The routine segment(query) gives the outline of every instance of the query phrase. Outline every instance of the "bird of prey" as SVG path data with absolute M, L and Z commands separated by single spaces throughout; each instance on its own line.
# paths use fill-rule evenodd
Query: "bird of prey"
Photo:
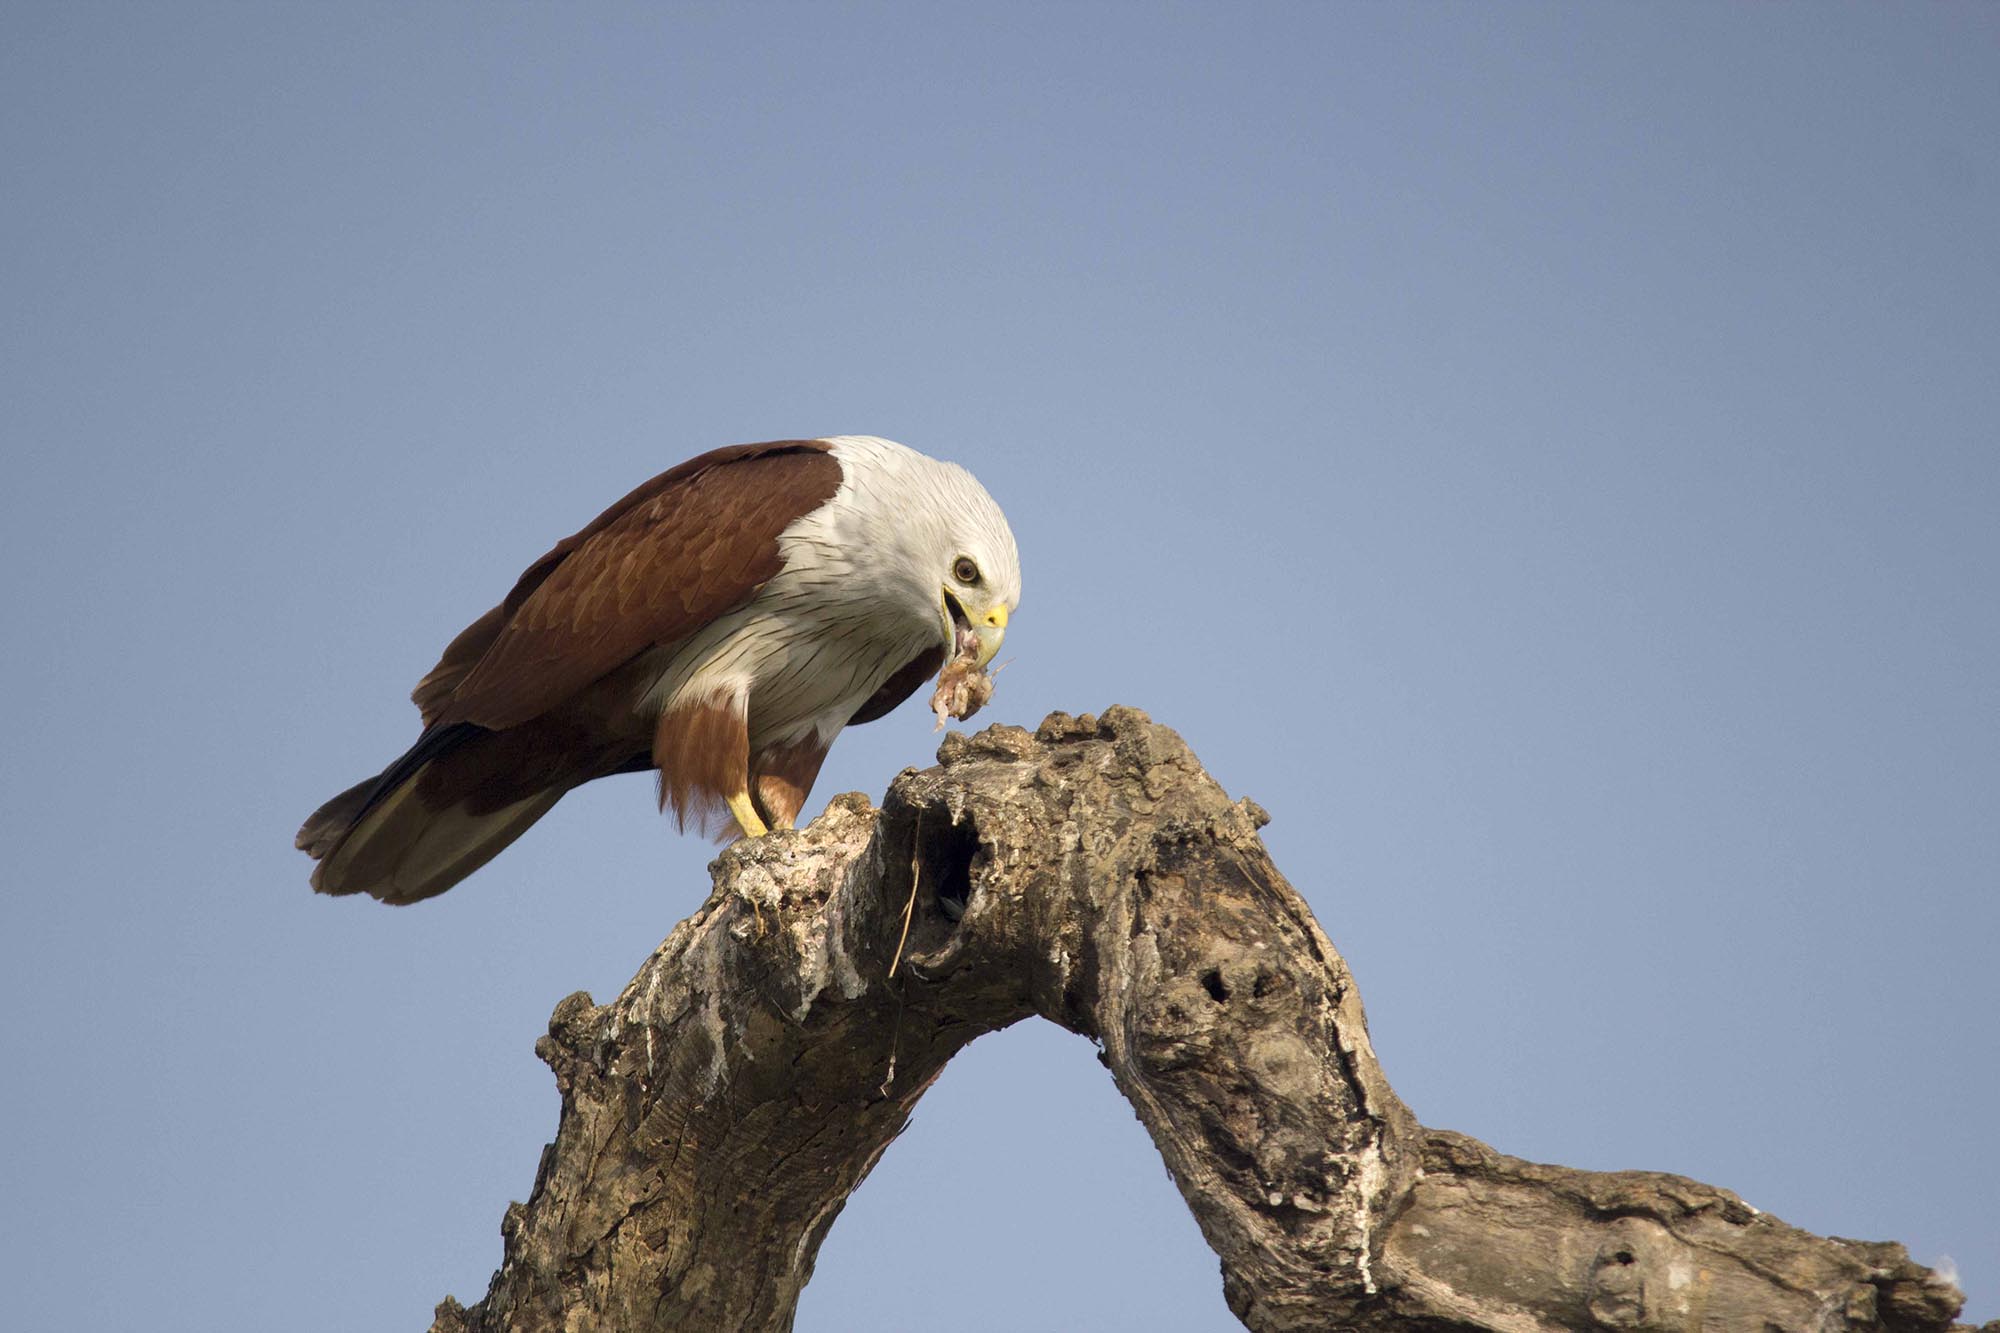
M 380 773 L 331 798 L 304 823 L 296 844 L 315 859 L 314 889 L 407 904 L 446 891 L 505 848 L 574 786 L 609 775 L 658 769 L 660 805 L 703 831 L 757 836 L 796 819 L 833 739 L 847 725 L 881 718 L 935 673 L 982 671 L 998 648 L 1021 591 L 1016 542 L 999 507 L 967 470 L 877 437 L 848 436 L 733 446 L 698 456 L 644 483 L 529 567 L 503 601 L 458 635 L 412 693 L 424 726 L 414 745 Z

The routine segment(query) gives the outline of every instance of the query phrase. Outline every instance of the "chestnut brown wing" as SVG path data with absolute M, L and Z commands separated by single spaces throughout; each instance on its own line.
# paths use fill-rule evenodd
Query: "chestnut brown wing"
M 822 441 L 783 441 L 718 450 L 689 461 L 645 483 L 529 567 L 503 603 L 460 634 L 413 694 L 428 726 L 464 722 L 499 730 L 533 719 L 649 649 L 678 642 L 719 616 L 748 601 L 782 564 L 777 538 L 786 526 L 831 498 L 841 482 L 841 468 Z

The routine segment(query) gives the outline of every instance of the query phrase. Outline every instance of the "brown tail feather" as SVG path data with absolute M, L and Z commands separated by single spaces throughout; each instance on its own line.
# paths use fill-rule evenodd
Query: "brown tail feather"
M 380 782 L 380 774 L 356 784 L 325 802 L 306 820 L 296 835 L 295 846 L 316 860 L 324 859 L 333 849 L 366 807 L 368 799 Z
M 300 829 L 296 844 L 319 862 L 310 880 L 315 891 L 336 895 L 364 892 L 391 904 L 409 903 L 441 893 L 483 866 L 551 808 L 574 782 L 521 765 L 519 737 L 469 728 L 442 747 L 432 733 L 381 775 L 359 783 L 326 802 Z

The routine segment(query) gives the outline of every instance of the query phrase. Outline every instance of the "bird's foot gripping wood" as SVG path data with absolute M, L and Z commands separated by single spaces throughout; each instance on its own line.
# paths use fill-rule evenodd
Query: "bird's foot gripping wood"
M 725 799 L 728 811 L 746 837 L 756 838 L 766 836 L 770 829 L 758 813 L 747 791 L 741 791 Z

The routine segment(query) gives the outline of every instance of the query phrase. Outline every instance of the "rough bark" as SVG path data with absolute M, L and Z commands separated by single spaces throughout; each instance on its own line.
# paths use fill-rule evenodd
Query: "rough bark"
M 1961 1301 L 1954 1287 L 1911 1262 L 1901 1246 L 1813 1237 L 1752 1208 L 1727 1191 L 1661 1173 L 1591 1173 L 1511 1159 L 1461 1135 L 1421 1127 L 1381 1075 L 1352 978 L 1305 905 L 1264 853 L 1259 807 L 1229 800 L 1174 733 L 1128 708 L 1095 718 L 1053 714 L 1035 734 L 1007 726 L 945 739 L 938 768 L 901 774 L 878 812 L 859 796 L 841 796 L 808 828 L 734 846 L 717 860 L 713 896 L 670 936 L 611 1005 L 574 994 L 559 1005 L 537 1050 L 555 1071 L 563 1109 L 527 1203 L 507 1210 L 504 1262 L 478 1306 L 440 1305 L 433 1333 L 551 1330 L 787 1330 L 827 1229 L 949 1059 L 973 1038 L 1035 1014 L 1091 1039 L 1152 1137 L 1220 1263 L 1227 1304 L 1253 1330 L 1531 1331 L 1589 1329 L 1926 1333 L 1948 1329 Z

